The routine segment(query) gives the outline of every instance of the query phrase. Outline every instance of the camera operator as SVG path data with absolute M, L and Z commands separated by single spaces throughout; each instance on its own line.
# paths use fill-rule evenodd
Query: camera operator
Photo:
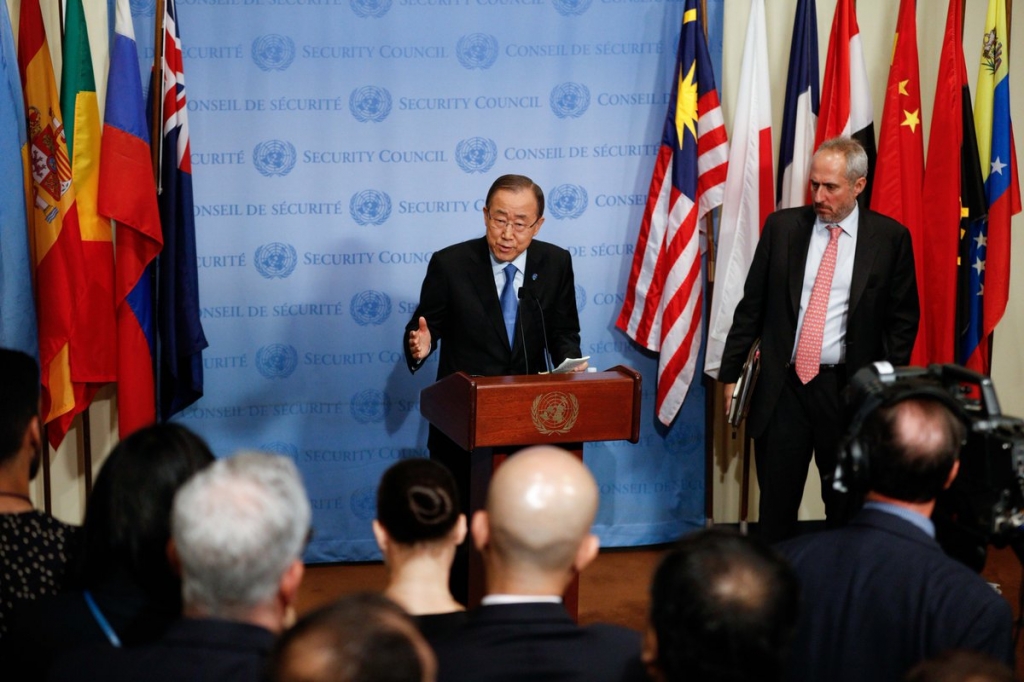
M 959 470 L 959 453 L 966 431 L 960 417 L 951 408 L 956 402 L 924 391 L 895 390 L 890 386 L 867 403 L 870 411 L 854 420 L 855 428 L 847 443 L 862 459 L 857 466 L 867 470 L 865 505 L 847 527 L 789 540 L 778 547 L 794 566 L 801 582 L 802 608 L 787 680 L 896 682 L 917 662 L 953 648 L 981 651 L 1013 665 L 1012 616 L 1009 603 L 978 575 L 943 552 L 936 539 L 931 515 L 939 492 L 949 487 Z

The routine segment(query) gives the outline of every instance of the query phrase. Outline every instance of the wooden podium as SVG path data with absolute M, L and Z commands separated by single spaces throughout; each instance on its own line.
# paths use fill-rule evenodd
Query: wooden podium
M 620 365 L 603 372 L 482 377 L 459 372 L 442 379 L 422 391 L 420 405 L 422 415 L 468 453 L 471 483 L 469 509 L 471 513 L 484 506 L 488 482 L 493 471 L 507 456 L 524 447 L 537 444 L 556 444 L 583 459 L 583 443 L 607 440 L 628 440 L 636 444 L 639 438 L 642 377 L 636 370 Z M 470 545 L 469 607 L 477 605 L 484 593 L 485 585 L 481 558 L 468 538 Z M 578 580 L 574 580 L 565 594 L 565 607 L 575 618 L 578 608 Z

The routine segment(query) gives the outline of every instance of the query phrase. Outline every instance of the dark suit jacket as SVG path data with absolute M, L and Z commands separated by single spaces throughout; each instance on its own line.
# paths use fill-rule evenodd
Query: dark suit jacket
M 458 371 L 487 376 L 533 373 L 545 370 L 543 326 L 536 302 L 525 291 L 520 301 L 514 343 L 510 345 L 503 320 L 488 248 L 484 237 L 443 248 L 432 256 L 423 283 L 418 307 L 406 328 L 402 343 L 410 370 L 414 372 L 419 368 L 412 359 L 407 342 L 409 331 L 417 328 L 419 316 L 425 317 L 432 336 L 432 351 L 440 344 L 440 357 L 437 375 L 439 379 Z M 533 293 L 543 309 L 550 353 L 555 367 L 566 357 L 580 357 L 580 339 L 571 256 L 565 249 L 534 239 L 528 248 L 523 289 Z
M 897 682 L 914 663 L 954 647 L 985 652 L 1013 666 L 1012 619 L 1010 604 L 978 575 L 944 553 L 936 542 L 914 525 L 884 510 L 864 509 L 845 528 L 799 537 L 777 546 L 792 563 L 801 581 L 802 600 L 799 625 L 790 658 L 791 668 L 786 680 L 844 682 Z
M 76 650 L 51 668 L 49 679 L 53 682 L 66 682 L 102 680 L 106 682 L 133 682 L 139 680 L 150 682 L 178 682 L 186 680 L 197 682 L 263 682 L 268 657 L 274 641 L 274 634 L 261 627 L 245 623 L 214 619 L 183 618 L 172 624 L 162 638 L 153 643 L 133 649 L 110 649 Z
M 752 437 L 761 436 L 770 420 L 784 381 L 796 338 L 796 327 L 806 261 L 815 215 L 811 206 L 774 212 L 766 221 L 745 284 L 743 298 L 736 308 L 724 351 L 719 377 L 724 383 L 736 382 L 748 351 L 756 338 L 761 337 L 761 372 L 751 404 L 747 432 Z M 895 365 L 908 364 L 917 332 L 919 311 L 913 255 L 909 231 L 897 222 L 861 207 L 852 277 L 845 344 L 845 362 L 849 376 L 862 367 L 876 361 L 887 360 Z
M 609 682 L 642 678 L 642 667 L 640 663 L 641 633 L 611 625 L 578 626 L 569 616 L 562 604 L 534 603 L 526 604 L 483 606 L 473 613 L 464 628 L 434 645 L 438 660 L 438 682 L 508 682 L 556 680 L 567 682 Z

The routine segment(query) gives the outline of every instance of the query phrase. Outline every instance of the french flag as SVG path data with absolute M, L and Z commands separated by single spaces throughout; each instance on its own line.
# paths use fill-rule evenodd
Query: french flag
M 117 0 L 115 30 L 111 52 L 106 101 L 106 115 L 102 139 L 98 205 L 100 214 L 116 221 L 115 278 L 119 432 L 121 438 L 155 421 L 154 348 L 154 326 L 152 284 L 149 265 L 161 251 L 163 242 L 137 51 L 128 0 Z

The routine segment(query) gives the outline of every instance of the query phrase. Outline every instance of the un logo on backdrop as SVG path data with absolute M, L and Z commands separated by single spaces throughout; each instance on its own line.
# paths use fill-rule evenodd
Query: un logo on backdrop
M 483 173 L 489 170 L 494 164 L 497 158 L 497 150 L 495 142 L 489 138 L 473 137 L 460 141 L 456 147 L 456 160 L 460 168 L 467 173 Z
M 391 410 L 390 399 L 386 393 L 376 389 L 365 389 L 352 395 L 350 410 L 352 416 L 359 424 L 377 423 L 382 422 Z
M 271 344 L 258 349 L 256 355 L 256 366 L 261 375 L 269 379 L 285 378 L 291 375 L 297 367 L 298 361 L 297 351 L 293 346 L 285 344 Z
M 298 460 L 298 448 L 293 444 L 280 441 L 273 441 L 260 445 L 259 449 L 264 452 L 282 455 L 289 457 L 296 461 Z
M 556 11 L 563 16 L 571 16 L 583 14 L 590 6 L 592 0 L 552 0 Z
M 390 215 L 392 206 L 389 194 L 376 190 L 364 190 L 353 195 L 350 201 L 350 215 L 358 225 L 382 225 Z
M 548 205 L 553 216 L 560 219 L 575 219 L 580 217 L 586 209 L 588 202 L 588 195 L 585 189 L 581 186 L 569 184 L 564 184 L 556 187 L 548 193 Z
M 354 13 L 358 16 L 364 18 L 379 18 L 384 16 L 389 10 L 391 6 L 391 0 L 350 0 L 350 5 Z
M 586 86 L 578 83 L 566 82 L 553 88 L 550 95 L 550 105 L 556 116 L 563 119 L 568 118 L 577 118 L 587 111 L 590 103 L 590 91 Z
M 374 325 L 379 325 L 386 321 L 390 315 L 392 306 L 390 297 L 381 291 L 367 290 L 353 296 L 350 303 L 350 313 L 353 319 L 361 326 Z
M 290 142 L 279 140 L 268 140 L 255 145 L 253 152 L 253 163 L 258 172 L 267 177 L 284 176 L 291 172 L 295 165 L 297 156 L 295 147 Z
M 130 0 L 129 4 L 131 13 L 132 15 L 145 16 L 155 16 L 155 0 Z
M 388 90 L 374 86 L 366 86 L 353 90 L 350 96 L 349 103 L 350 112 L 358 122 L 380 122 L 387 118 L 391 110 L 392 104 L 392 99 Z
M 259 246 L 256 250 L 254 256 L 254 264 L 259 274 L 268 279 L 285 278 L 292 274 L 297 264 L 297 253 L 292 245 L 278 242 L 274 242 Z
M 586 292 L 584 288 L 579 285 L 575 285 L 575 295 L 577 310 L 578 312 L 582 312 L 585 307 L 586 303 Z
M 270 34 L 254 38 L 251 53 L 254 63 L 263 71 L 277 70 L 282 71 L 288 68 L 294 59 L 296 51 L 294 41 L 289 37 L 276 34 Z
M 473 33 L 461 37 L 457 42 L 456 53 L 459 62 L 465 69 L 489 69 L 495 62 L 498 56 L 499 48 L 497 39 L 492 35 L 480 33 Z
M 353 515 L 358 519 L 365 521 L 373 520 L 376 516 L 376 490 L 373 486 L 359 487 L 350 494 L 350 509 Z

